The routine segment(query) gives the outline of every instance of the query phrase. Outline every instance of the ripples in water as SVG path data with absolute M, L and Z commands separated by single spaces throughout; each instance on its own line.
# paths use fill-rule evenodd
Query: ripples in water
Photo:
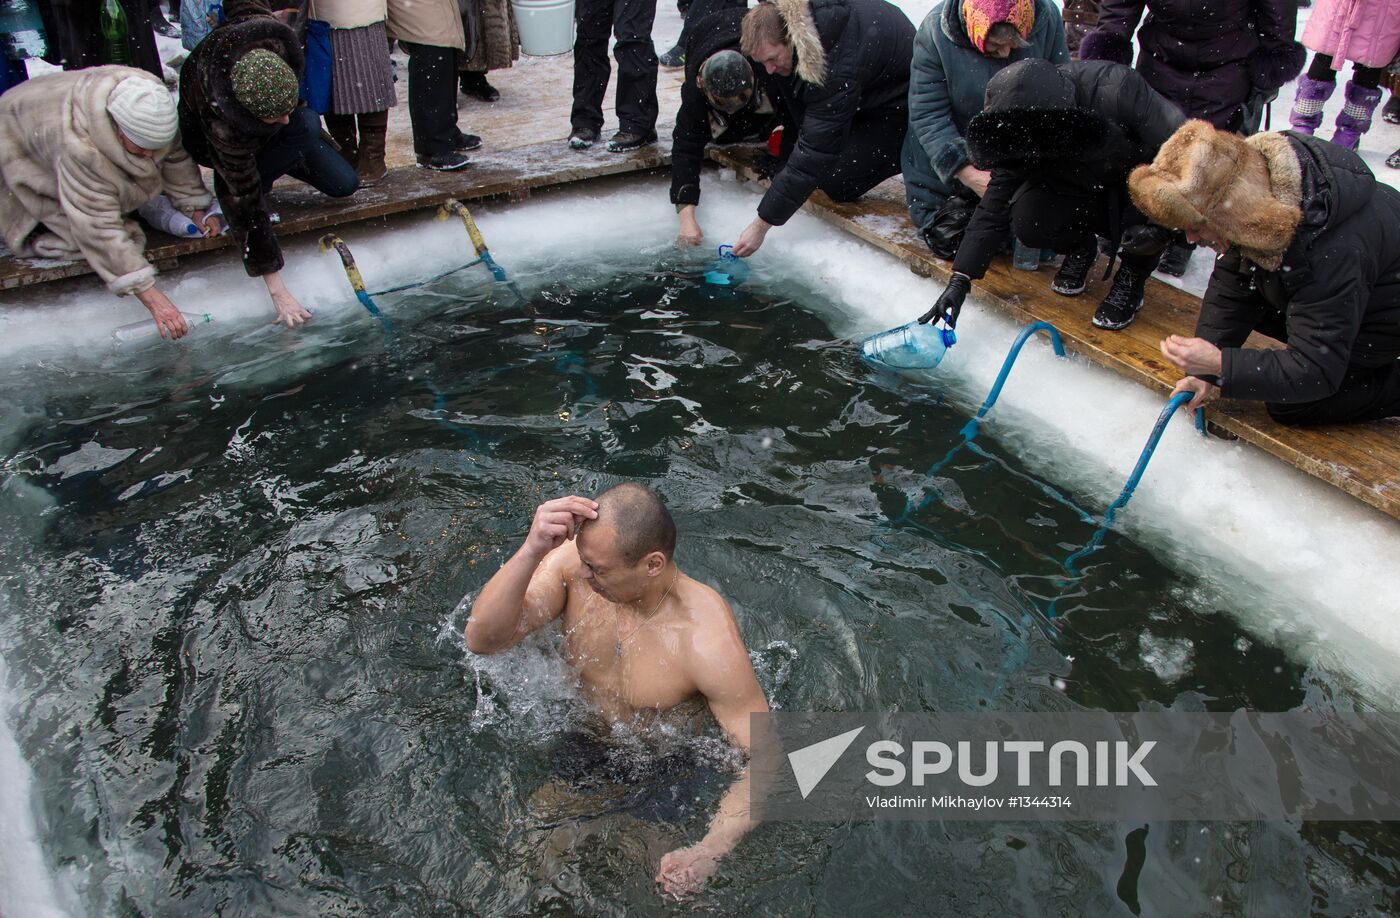
M 715 296 L 687 273 L 665 270 L 640 275 L 564 277 L 542 287 L 530 318 L 457 279 L 383 300 L 399 331 L 392 338 L 358 315 L 294 336 L 265 328 L 198 347 L 115 357 L 94 368 L 30 368 L 10 386 L 0 524 L 4 655 L 11 669 L 17 737 L 34 770 L 51 863 L 84 876 L 83 897 L 95 912 L 157 914 L 649 913 L 665 910 L 650 881 L 662 852 L 698 839 L 734 764 L 712 726 L 703 736 L 627 730 L 591 753 L 562 748 L 591 723 L 553 639 L 542 635 L 503 658 L 471 658 L 462 644 L 463 605 L 515 548 L 538 501 L 639 477 L 661 488 L 681 525 L 680 563 L 732 602 L 763 685 L 776 707 L 804 710 L 1136 709 L 1143 704 L 1276 710 L 1345 694 L 1324 669 L 1296 664 L 1217 613 L 1211 587 L 1162 566 L 1148 549 L 1115 535 L 1068 586 L 1059 563 L 1093 531 L 1089 515 L 986 438 L 927 478 L 967 420 L 937 382 L 874 373 L 809 310 L 810 290 L 786 300 L 741 292 Z M 1089 824 L 883 823 L 763 826 L 736 851 L 700 904 L 729 914 L 1111 913 L 1137 901 L 1150 912 L 1213 914 L 1275 906 L 1270 912 L 1383 910 L 1394 900 L 1396 843 L 1378 827 L 1155 824 L 1149 828 Z M 614 779 L 561 790 L 561 762 L 578 757 Z M 1133 844 L 1145 860 L 1139 880 L 1120 883 Z

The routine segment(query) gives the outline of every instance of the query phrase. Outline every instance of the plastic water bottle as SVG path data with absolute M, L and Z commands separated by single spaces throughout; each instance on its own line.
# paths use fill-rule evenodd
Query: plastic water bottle
M 954 330 L 935 323 L 922 324 L 914 322 L 868 337 L 862 342 L 861 349 L 865 359 L 899 369 L 931 369 L 938 365 L 947 351 L 957 340 Z
M 187 215 L 175 208 L 166 196 L 158 195 L 139 207 L 138 212 L 143 219 L 153 227 L 176 237 L 202 237 L 202 231 Z
M 1031 271 L 1038 270 L 1041 252 L 1039 248 L 1034 248 L 1023 243 L 1019 239 L 1015 239 L 1013 246 L 1013 267 L 1018 270 Z
M 704 276 L 705 283 L 714 285 L 733 287 L 742 284 L 748 277 L 750 268 L 747 262 L 733 254 L 731 245 L 725 244 L 718 247 L 719 259 L 708 266 Z
M 124 344 L 136 342 L 151 338 L 160 338 L 160 331 L 153 320 L 147 319 L 118 327 L 113 331 L 112 336 L 117 343 Z M 181 311 L 191 332 L 195 326 L 212 322 L 211 314 L 193 314 Z

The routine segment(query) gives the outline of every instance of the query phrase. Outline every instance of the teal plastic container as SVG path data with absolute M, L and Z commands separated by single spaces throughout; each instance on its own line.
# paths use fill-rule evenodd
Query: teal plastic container
M 707 284 L 730 287 L 738 286 L 747 280 L 750 269 L 747 261 L 732 254 L 732 245 L 725 244 L 718 247 L 719 259 L 708 266 L 703 278 Z

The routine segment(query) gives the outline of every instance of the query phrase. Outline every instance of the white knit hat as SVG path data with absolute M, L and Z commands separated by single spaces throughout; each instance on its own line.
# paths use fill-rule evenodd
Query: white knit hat
M 178 132 L 178 120 L 175 103 L 166 87 L 156 80 L 142 76 L 130 76 L 118 82 L 109 95 L 107 106 L 108 112 L 129 140 L 143 149 L 156 150 L 169 145 Z

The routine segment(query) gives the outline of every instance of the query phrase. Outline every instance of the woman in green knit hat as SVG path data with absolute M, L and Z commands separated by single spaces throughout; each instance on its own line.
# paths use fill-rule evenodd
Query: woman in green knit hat
M 359 187 L 355 171 L 321 135 L 319 117 L 299 101 L 299 73 L 303 65 L 301 46 L 292 30 L 271 15 L 264 0 L 228 0 L 225 5 L 226 22 L 211 31 L 196 47 L 182 69 L 179 108 L 181 134 L 193 159 L 215 171 L 215 189 L 231 231 L 239 243 L 247 274 L 264 279 L 279 321 L 294 328 L 311 317 L 286 288 L 280 274 L 284 262 L 265 196 L 277 178 L 288 174 L 333 197 L 349 196 Z

